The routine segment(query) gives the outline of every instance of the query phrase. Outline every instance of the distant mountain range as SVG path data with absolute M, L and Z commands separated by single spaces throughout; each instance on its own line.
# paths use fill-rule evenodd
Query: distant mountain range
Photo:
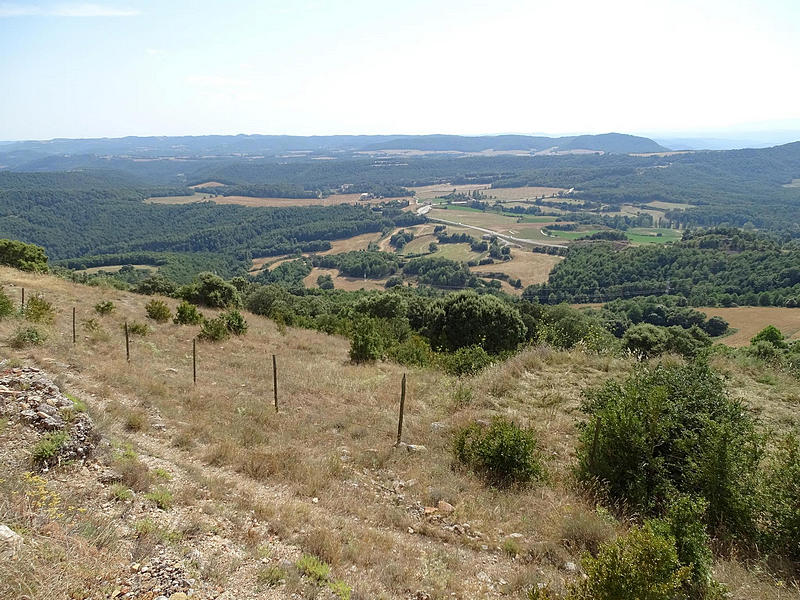
M 407 151 L 430 152 L 480 153 L 489 151 L 535 153 L 571 153 L 583 151 L 619 154 L 661 152 L 667 149 L 649 138 L 617 133 L 556 137 L 515 135 L 471 136 L 443 135 L 353 135 L 311 136 L 246 135 L 170 136 L 81 139 L 57 139 L 46 141 L 23 141 L 0 144 L 0 164 L 13 168 L 45 156 L 62 155 L 93 155 L 144 158 L 224 156 L 273 156 L 289 153 L 307 153 L 320 155 Z

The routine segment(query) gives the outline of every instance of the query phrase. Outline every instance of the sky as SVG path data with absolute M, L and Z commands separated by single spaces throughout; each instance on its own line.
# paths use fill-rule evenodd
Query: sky
M 187 0 L 70 2 L 58 0 L 0 1 L 0 140 L 123 136 L 128 135 L 449 133 L 470 135 L 500 133 L 686 133 L 800 125 L 800 1 L 796 0 L 490 0 L 337 0 Z

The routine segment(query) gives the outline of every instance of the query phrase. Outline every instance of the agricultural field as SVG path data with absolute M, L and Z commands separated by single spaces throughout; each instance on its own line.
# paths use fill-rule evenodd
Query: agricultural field
M 674 229 L 654 228 L 631 228 L 625 233 L 630 241 L 637 244 L 646 244 L 653 243 L 660 244 L 677 241 L 681 239 L 682 235 L 680 231 Z
M 190 196 L 151 197 L 146 200 L 147 203 L 166 204 L 188 204 L 196 202 L 210 201 L 222 205 L 238 205 L 255 207 L 318 206 L 332 206 L 342 204 L 373 204 L 387 201 L 383 199 L 360 200 L 360 194 L 336 194 L 323 198 L 277 198 L 241 196 L 214 196 L 196 192 Z
M 787 339 L 800 340 L 800 308 L 768 307 L 700 307 L 696 309 L 705 313 L 708 317 L 719 316 L 729 322 L 731 328 L 737 331 L 720 339 L 722 343 L 735 347 L 745 346 L 749 344 L 751 338 L 768 325 L 773 325 L 781 331 Z
M 363 289 L 368 290 L 385 289 L 386 279 L 377 280 L 348 277 L 339 274 L 338 269 L 318 268 L 314 267 L 308 276 L 304 277 L 304 285 L 308 288 L 314 288 L 318 287 L 317 280 L 320 275 L 330 274 L 333 279 L 335 289 L 339 289 L 349 291 L 354 291 Z
M 111 265 L 109 266 L 104 266 L 88 268 L 83 270 L 76 270 L 76 273 L 95 274 L 101 271 L 109 273 L 116 273 L 124 267 L 129 265 Z M 158 267 L 157 266 L 141 264 L 133 264 L 132 267 L 137 270 L 145 270 L 153 272 L 158 271 Z
M 561 261 L 563 257 L 534 252 L 527 252 L 515 248 L 512 252 L 513 259 L 509 261 L 474 267 L 470 269 L 473 273 L 502 272 L 507 274 L 513 279 L 521 278 L 523 286 L 546 282 L 552 269 Z M 514 289 L 510 293 L 520 294 L 523 289 Z

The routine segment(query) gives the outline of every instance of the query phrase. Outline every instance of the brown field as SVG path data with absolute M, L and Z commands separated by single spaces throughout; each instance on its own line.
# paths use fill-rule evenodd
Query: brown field
M 471 271 L 476 273 L 487 272 L 504 272 L 514 279 L 518 278 L 522 280 L 523 288 L 518 290 L 514 289 L 513 293 L 520 294 L 525 286 L 538 283 L 545 283 L 555 265 L 562 261 L 563 257 L 556 256 L 533 252 L 527 252 L 515 247 L 512 251 L 512 260 L 505 262 L 497 262 L 493 264 L 471 267 Z
M 172 204 L 186 204 L 196 202 L 211 201 L 217 204 L 227 204 L 257 207 L 316 206 L 331 206 L 350 203 L 369 204 L 384 202 L 382 199 L 360 200 L 360 194 L 337 194 L 324 198 L 263 198 L 240 196 L 219 196 L 213 197 L 207 194 L 196 193 L 191 196 L 161 197 L 153 197 L 146 199 L 147 203 Z
M 202 183 L 190 186 L 189 187 L 193 189 L 202 188 L 206 188 L 223 187 L 227 184 L 215 181 L 210 181 L 208 182 Z
M 526 187 L 508 188 L 493 188 L 489 189 L 485 192 L 488 196 L 496 198 L 502 202 L 518 200 L 534 199 L 542 196 L 549 197 L 556 194 L 568 191 L 563 188 L 531 186 L 524 186 Z
M 379 232 L 373 233 L 366 233 L 349 238 L 340 240 L 331 240 L 332 249 L 318 253 L 321 254 L 335 254 L 357 250 L 366 250 L 370 242 L 378 242 L 382 236 Z
M 315 267 L 308 276 L 304 279 L 304 283 L 307 288 L 317 288 L 317 279 L 320 275 L 329 274 L 332 276 L 335 289 L 340 289 L 349 291 L 385 289 L 385 285 L 386 279 L 377 280 L 347 277 L 342 275 L 338 275 L 338 269 L 319 268 Z
M 419 201 L 429 200 L 449 194 L 455 189 L 458 193 L 468 193 L 477 189 L 484 190 L 488 188 L 488 184 L 474 184 L 462 185 L 438 184 L 435 185 L 412 187 L 410 189 L 415 192 L 415 198 Z
M 110 266 L 93 267 L 83 270 L 76 270 L 77 273 L 93 274 L 102 271 L 113 273 L 119 271 L 124 265 L 114 265 Z M 135 269 L 153 271 L 158 271 L 158 266 L 139 264 L 130 265 Z
M 45 369 L 63 390 L 84 401 L 103 441 L 89 467 L 65 463 L 41 475 L 72 511 L 64 517 L 29 510 L 34 501 L 0 501 L 0 517 L 25 537 L 21 561 L 0 561 L 0 589 L 13 590 L 2 597 L 67 599 L 88 589 L 108 597 L 143 566 L 162 560 L 191 575 L 195 598 L 330 598 L 328 591 L 289 569 L 282 582 L 270 570 L 312 553 L 330 566 L 331 577 L 353 587 L 352 599 L 479 598 L 523 600 L 540 582 L 560 594 L 568 582 L 581 580 L 580 564 L 587 547 L 611 539 L 629 528 L 630 518 L 611 519 L 572 479 L 583 394 L 587 388 L 625 377 L 635 365 L 633 358 L 532 346 L 472 377 L 455 378 L 432 368 L 405 367 L 386 361 L 360 365 L 348 361 L 348 339 L 280 325 L 247 312 L 248 334 L 219 343 L 198 343 L 198 382 L 192 385 L 192 342 L 200 327 L 152 323 L 147 337 L 131 339 L 131 361 L 126 363 L 122 323 L 144 319 L 148 297 L 0 268 L 0 285 L 43 294 L 57 309 L 44 344 L 16 349 L 6 342 L 22 323 L 15 317 L 0 321 L 4 367 L 33 365 Z M 468 423 L 503 416 L 535 431 L 547 476 L 528 488 L 494 489 L 468 471 L 453 468 L 452 433 Z M 729 389 L 772 426 L 797 427 L 797 380 L 782 371 L 742 369 L 722 356 L 716 360 L 736 381 Z M 730 599 L 796 600 L 798 587 L 729 553 L 715 557 L 713 574 L 730 588 Z M 24 481 L 36 435 L 20 419 L 4 420 L 0 432 L 0 498 L 26 498 Z M 403 441 L 424 446 L 414 452 L 395 447 L 400 380 L 408 374 Z M 268 354 L 277 355 L 280 411 L 273 411 Z M 172 505 L 161 510 L 145 495 L 148 489 L 169 491 Z M 118 310 L 101 317 L 89 308 L 101 300 L 113 300 Z M 115 480 L 135 488 L 124 502 L 112 498 Z M 78 306 L 79 340 L 71 343 L 72 306 Z M 772 378 L 769 385 L 757 382 L 765 372 Z M 563 566 L 569 561 L 579 566 L 577 572 Z M 155 597 L 150 589 L 135 597 Z M 178 301 L 162 298 L 174 310 Z M 84 327 L 89 318 L 100 326 Z
M 705 313 L 708 317 L 719 316 L 729 322 L 730 327 L 739 330 L 732 334 L 720 339 L 722 343 L 736 347 L 749 345 L 751 338 L 766 326 L 773 325 L 782 331 L 785 336 L 790 339 L 800 339 L 800 309 L 796 308 L 770 307 L 736 307 L 730 308 L 700 307 L 696 309 Z
M 253 259 L 250 271 L 252 273 L 260 270 L 267 266 L 271 269 L 272 267 L 276 266 L 290 257 L 290 255 L 277 255 L 279 256 L 262 257 Z

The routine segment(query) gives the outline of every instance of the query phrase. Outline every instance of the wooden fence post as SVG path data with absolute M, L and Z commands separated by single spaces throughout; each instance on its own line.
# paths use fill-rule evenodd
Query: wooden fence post
M 272 354 L 273 372 L 273 381 L 274 399 L 274 403 L 275 411 L 278 412 L 278 397 L 277 374 L 277 370 L 276 355 Z
M 196 384 L 197 377 L 196 364 L 196 338 L 193 338 L 192 343 L 193 341 L 193 346 L 192 350 L 193 352 L 192 356 L 193 360 L 193 384 L 197 385 Z
M 401 443 L 403 422 L 404 414 L 404 408 L 406 392 L 406 375 L 404 372 L 401 384 L 401 396 L 400 401 L 399 416 L 397 436 L 396 447 Z
M 125 336 L 126 354 L 126 358 L 127 362 L 130 362 L 130 358 L 129 337 L 129 333 L 127 321 L 125 321 L 124 326 Z
M 74 345 L 76 342 L 76 309 L 77 308 L 73 307 L 72 312 L 72 341 Z
M 21 289 L 21 310 L 24 310 L 25 304 L 25 289 L 23 286 Z

